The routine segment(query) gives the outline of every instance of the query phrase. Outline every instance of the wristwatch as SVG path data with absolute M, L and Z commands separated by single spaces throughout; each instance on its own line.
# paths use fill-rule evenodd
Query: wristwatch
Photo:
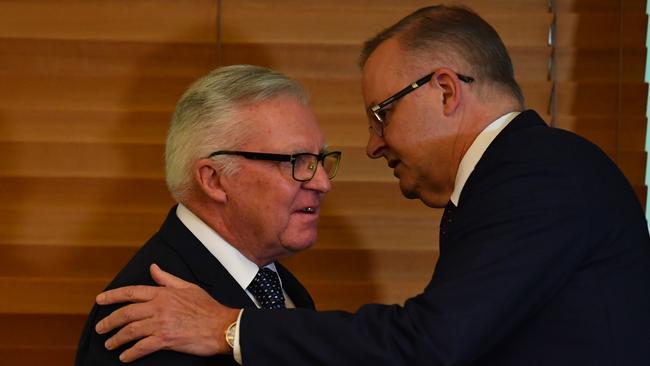
M 230 347 L 230 348 L 234 350 L 235 344 L 235 335 L 236 331 L 237 321 L 234 322 L 228 326 L 225 332 L 225 338 L 226 342 Z

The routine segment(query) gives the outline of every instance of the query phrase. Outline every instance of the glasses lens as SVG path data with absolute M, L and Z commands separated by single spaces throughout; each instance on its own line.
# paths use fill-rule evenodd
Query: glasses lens
M 307 181 L 311 179 L 314 175 L 317 168 L 318 159 L 317 156 L 312 155 L 308 154 L 300 154 L 302 155 L 297 155 L 294 164 L 293 171 L 294 179 L 301 181 Z
M 329 179 L 333 179 L 336 176 L 340 159 L 340 153 L 334 152 L 335 153 L 330 153 L 325 156 L 323 162 L 323 167 Z
M 314 176 L 318 167 L 319 161 L 318 156 L 307 154 L 300 154 L 295 157 L 293 172 L 293 178 L 298 181 L 302 182 L 311 180 Z M 338 169 L 340 158 L 340 152 L 331 152 L 322 157 L 321 165 L 329 179 L 333 179 L 336 175 Z

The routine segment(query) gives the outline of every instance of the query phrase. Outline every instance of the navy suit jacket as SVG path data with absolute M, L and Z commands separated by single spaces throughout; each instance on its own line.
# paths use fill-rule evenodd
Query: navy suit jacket
M 159 230 L 134 256 L 109 285 L 107 289 L 136 284 L 155 285 L 149 274 L 149 265 L 155 262 L 163 269 L 187 281 L 195 283 L 205 290 L 214 298 L 223 304 L 237 308 L 255 308 L 254 304 L 246 293 L 220 263 L 180 221 L 176 215 L 176 206 L 174 206 Z M 75 366 L 125 365 L 118 360 L 119 354 L 133 344 L 127 345 L 115 351 L 107 351 L 103 345 L 110 336 L 97 334 L 94 330 L 95 324 L 120 306 L 100 306 L 94 305 L 80 339 Z M 233 365 L 238 365 L 231 356 L 200 357 L 169 351 L 159 351 L 134 362 L 129 365 Z M 295 277 L 277 262 L 276 267 L 281 278 L 284 289 L 296 306 L 313 309 L 314 305 L 311 297 Z
M 306 310 L 268 312 L 256 310 L 244 310 L 240 327 L 244 365 L 519 365 L 650 365 L 650 239 L 642 208 L 628 182 L 612 161 L 593 144 L 569 132 L 548 127 L 534 111 L 526 111 L 517 116 L 496 138 L 483 155 L 466 183 L 444 240 L 433 276 L 423 293 L 407 300 L 404 305 L 365 305 L 353 314 L 342 312 L 318 312 Z

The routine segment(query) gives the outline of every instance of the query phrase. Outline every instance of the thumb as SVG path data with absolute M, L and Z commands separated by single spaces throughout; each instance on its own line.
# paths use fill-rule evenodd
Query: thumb
M 192 285 L 192 283 L 183 280 L 161 269 L 157 264 L 153 263 L 150 267 L 150 273 L 153 279 L 158 285 L 167 287 L 178 288 L 184 288 L 188 287 Z

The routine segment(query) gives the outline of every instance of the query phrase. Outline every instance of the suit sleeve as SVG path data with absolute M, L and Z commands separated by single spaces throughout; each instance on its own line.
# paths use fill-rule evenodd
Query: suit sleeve
M 565 286 L 585 255 L 590 214 L 585 204 L 584 187 L 559 160 L 546 157 L 527 157 L 521 154 L 484 172 L 480 181 L 470 179 L 450 227 L 433 276 L 423 293 L 407 300 L 404 305 L 365 305 L 354 314 L 342 312 L 317 312 L 305 310 L 244 310 L 241 327 L 241 343 L 244 366 L 273 365 L 439 365 L 471 363 L 483 356 L 500 341 L 546 304 Z

